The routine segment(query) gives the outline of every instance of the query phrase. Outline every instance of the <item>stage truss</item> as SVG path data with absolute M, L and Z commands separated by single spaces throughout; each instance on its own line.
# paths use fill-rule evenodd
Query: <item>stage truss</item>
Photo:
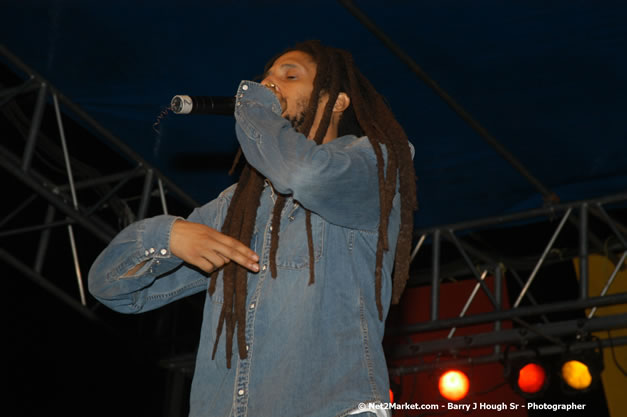
M 98 319 L 93 310 L 98 303 L 86 294 L 85 273 L 93 259 L 81 253 L 87 246 L 97 245 L 101 251 L 123 227 L 148 215 L 167 213 L 169 205 L 174 205 L 178 211 L 190 211 L 197 205 L 194 200 L 43 78 L 0 45 L 0 55 L 23 82 L 12 86 L 0 86 L 0 110 L 6 124 L 0 149 L 0 164 L 6 185 L 4 207 L 13 207 L 0 218 L 0 260 L 79 313 L 92 320 Z M 74 288 L 42 274 L 50 246 L 51 233 L 60 229 L 67 233 L 75 284 Z M 77 242 L 77 234 L 82 234 L 82 241 L 90 245 L 82 245 Z M 43 122 L 49 125 L 47 130 L 41 129 Z M 70 123 L 73 135 L 65 128 Z M 56 129 L 56 137 L 47 133 Z M 32 109 L 27 108 L 33 95 Z M 18 236 L 21 244 L 12 243 Z
M 439 355 L 450 359 L 425 363 L 418 366 L 400 366 L 389 369 L 392 375 L 400 375 L 447 366 L 504 361 L 503 345 L 513 345 L 520 348 L 509 354 L 509 358 L 532 357 L 627 344 L 627 337 L 598 340 L 590 338 L 593 332 L 627 328 L 627 313 L 597 316 L 598 307 L 627 304 L 627 293 L 610 291 L 617 275 L 626 268 L 627 244 L 625 227 L 612 218 L 606 207 L 624 206 L 627 201 L 627 193 L 590 200 L 562 204 L 499 217 L 434 228 L 417 232 L 418 241 L 412 253 L 412 261 L 420 251 L 430 250 L 429 265 L 412 278 L 430 287 L 430 318 L 424 322 L 390 329 L 386 334 L 393 337 L 414 335 L 440 330 L 450 330 L 446 338 L 398 345 L 389 355 L 393 359 Z M 487 253 L 464 240 L 463 236 L 483 230 L 512 227 L 547 221 L 554 229 L 539 256 L 518 258 L 495 253 Z M 548 303 L 538 303 L 531 290 L 533 282 L 546 264 L 569 261 L 578 263 L 580 274 L 576 298 Z M 443 280 L 470 276 L 476 282 L 457 318 L 439 318 L 441 298 L 440 291 Z M 589 289 L 589 258 L 594 253 L 608 258 L 615 267 L 605 279 L 601 292 L 591 297 Z M 492 311 L 471 315 L 466 314 L 478 291 L 482 291 L 490 302 Z M 556 248 L 555 243 L 567 227 L 577 230 L 578 237 L 577 248 Z M 493 331 L 474 335 L 455 336 L 456 328 L 491 323 Z M 505 275 L 519 291 L 510 295 L 512 305 L 506 309 L 501 298 L 503 281 Z M 591 215 L 610 230 L 613 234 L 602 240 L 591 230 L 589 219 Z M 468 358 L 455 359 L 458 353 L 492 345 L 494 353 Z M 588 308 L 588 314 L 574 319 L 550 321 L 547 316 L 553 313 L 581 313 Z M 455 252 L 461 262 L 455 261 L 443 265 L 441 261 L 443 241 L 448 243 L 447 250 Z M 494 291 L 490 290 L 484 282 L 487 275 L 493 275 L 495 282 Z M 515 328 L 502 329 L 502 321 L 512 321 Z M 429 240 L 429 249 L 422 248 Z M 533 324 L 526 320 L 534 317 Z
M 627 303 L 627 293 L 610 294 L 613 282 L 620 271 L 624 269 L 627 256 L 627 229 L 612 216 L 614 207 L 625 207 L 627 193 L 590 200 L 559 204 L 546 192 L 546 207 L 505 216 L 415 231 L 411 285 L 429 285 L 431 297 L 430 320 L 421 323 L 389 329 L 390 336 L 403 336 L 450 328 L 449 337 L 419 343 L 398 345 L 390 353 L 390 360 L 438 354 L 448 357 L 449 364 L 468 363 L 469 358 L 455 359 L 456 354 L 462 350 L 494 345 L 492 354 L 471 358 L 476 363 L 501 361 L 505 358 L 501 346 L 513 344 L 522 347 L 509 355 L 515 357 L 556 354 L 571 349 L 587 349 L 602 346 L 627 344 L 627 337 L 594 341 L 588 337 L 593 332 L 627 327 L 627 314 L 595 316 L 596 308 Z M 23 81 L 16 86 L 0 86 L 0 109 L 18 137 L 0 143 L 0 165 L 4 174 L 14 182 L 19 192 L 6 194 L 5 206 L 14 207 L 0 219 L 0 260 L 90 320 L 100 320 L 94 311 L 98 303 L 85 294 L 85 272 L 95 253 L 99 252 L 122 227 L 150 215 L 169 212 L 169 205 L 176 204 L 180 211 L 189 211 L 198 204 L 173 183 L 39 75 L 14 56 L 4 47 L 0 45 L 0 55 Z M 505 229 L 525 222 L 532 223 L 545 222 L 553 225 L 554 231 L 535 260 L 505 256 L 475 247 L 465 238 L 469 233 L 496 228 Z M 580 272 L 579 290 L 576 299 L 545 304 L 536 302 L 531 289 L 539 270 L 556 258 L 560 260 L 578 258 Z M 485 292 L 492 305 L 492 312 L 469 316 L 463 310 L 455 320 L 439 318 L 440 286 L 449 277 L 469 277 L 477 282 L 466 303 L 471 303 L 478 291 Z M 45 275 L 44 268 L 52 231 L 67 233 L 74 275 L 74 286 Z M 194 353 L 189 353 L 163 359 L 162 366 L 173 372 L 173 410 L 183 400 L 184 381 L 193 371 Z M 616 265 L 599 295 L 589 296 L 588 258 L 592 253 L 602 253 Z M 104 143 L 109 151 L 105 165 L 101 152 L 74 153 L 63 124 L 71 122 L 91 132 L 84 140 L 95 140 L 94 149 L 99 149 Z M 567 226 L 578 230 L 578 243 L 573 251 L 556 255 L 553 251 L 556 240 Z M 519 289 L 510 308 L 504 308 L 500 289 L 505 278 L 516 281 Z M 454 328 L 489 322 L 494 331 L 470 336 L 454 336 Z M 392 376 L 419 372 L 444 364 L 440 361 L 416 366 L 394 366 L 389 369 Z M 592 308 L 584 319 L 549 321 L 545 315 L 556 312 L 579 311 Z M 609 241 L 596 235 L 589 222 L 591 216 L 604 223 L 614 237 Z M 46 112 L 52 114 L 58 134 L 56 139 L 48 137 L 40 128 Z M 81 258 L 82 245 L 77 244 L 76 233 L 88 234 L 96 248 Z M 24 258 L 23 247 L 11 247 L 10 237 L 30 238 L 30 260 Z M 22 97 L 36 93 L 30 118 L 24 111 Z M 484 277 L 494 275 L 496 289 L 492 291 L 485 285 Z M 451 249 L 458 259 L 442 263 L 442 255 Z M 502 330 L 501 323 L 506 320 L 513 321 L 514 328 Z M 541 321 L 532 323 L 526 319 L 533 316 L 540 317 Z M 34 205 L 41 209 L 38 215 L 32 216 Z M 427 262 L 421 256 L 430 251 Z M 518 271 L 531 271 L 526 277 Z M 566 345 L 565 339 L 576 341 Z

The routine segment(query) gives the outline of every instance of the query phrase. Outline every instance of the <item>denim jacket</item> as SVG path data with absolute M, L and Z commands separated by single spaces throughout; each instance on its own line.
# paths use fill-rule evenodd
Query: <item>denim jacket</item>
M 268 179 L 262 194 L 250 247 L 260 256 L 260 272 L 248 274 L 247 314 L 245 331 L 247 358 L 240 360 L 235 337 L 231 370 L 226 368 L 224 335 L 219 343 L 214 361 L 211 355 L 223 299 L 221 276 L 212 296 L 207 295 L 190 401 L 190 416 L 256 417 L 299 416 L 318 417 L 345 416 L 362 402 L 387 402 L 389 397 L 388 371 L 381 343 L 384 332 L 384 321 L 379 320 L 375 297 L 375 263 L 379 218 L 378 174 L 375 155 L 367 137 L 344 136 L 319 146 L 295 131 L 281 113 L 280 103 L 269 89 L 250 81 L 243 81 L 238 88 L 235 113 L 237 137 L 248 162 Z M 125 313 L 141 313 L 208 289 L 208 278 L 170 253 L 169 238 L 174 216 L 162 215 L 132 224 L 121 232 L 99 256 L 89 272 L 89 289 L 97 299 L 114 310 Z M 395 198 L 389 224 L 389 251 L 384 254 L 381 293 L 385 316 L 388 311 L 391 295 L 391 275 L 399 227 L 399 194 Z M 220 194 L 218 198 L 193 211 L 188 219 L 220 230 L 235 187 L 231 186 Z M 276 280 L 270 276 L 269 260 L 272 210 L 276 191 L 290 195 L 281 216 Z M 315 283 L 309 286 L 309 257 L 303 206 L 310 210 L 314 245 Z M 132 276 L 123 277 L 129 270 L 146 260 L 145 265 Z

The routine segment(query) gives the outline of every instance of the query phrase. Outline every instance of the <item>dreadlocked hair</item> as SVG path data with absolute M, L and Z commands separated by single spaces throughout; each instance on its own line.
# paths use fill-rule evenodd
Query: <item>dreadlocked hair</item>
M 309 105 L 298 131 L 307 136 L 312 127 L 320 97 L 324 94 L 328 95 L 328 100 L 313 139 L 320 146 L 330 124 L 333 106 L 340 92 L 345 92 L 350 98 L 350 104 L 343 112 L 338 128 L 338 135 L 367 136 L 374 151 L 377 163 L 380 204 L 380 216 L 375 264 L 375 278 L 376 304 L 380 320 L 384 319 L 381 297 L 383 254 L 389 249 L 388 234 L 388 223 L 398 182 L 401 199 L 401 220 L 394 265 L 392 300 L 394 304 L 398 303 L 408 277 L 413 224 L 413 212 L 416 208 L 416 194 L 414 170 L 407 136 L 381 96 L 355 66 L 351 54 L 343 50 L 324 46 L 316 40 L 300 43 L 276 56 L 266 66 L 267 71 L 277 58 L 287 52 L 296 50 L 307 53 L 316 62 L 316 74 Z M 245 335 L 247 284 L 247 270 L 231 261 L 223 269 L 223 281 L 224 301 L 219 319 L 212 355 L 214 359 L 221 333 L 226 325 L 226 366 L 230 369 L 234 335 L 237 331 L 237 342 L 240 359 L 247 358 Z M 241 173 L 224 221 L 222 232 L 243 242 L 250 242 L 252 236 L 265 178 L 246 162 Z M 288 196 L 277 193 L 271 221 L 270 273 L 274 279 L 277 275 L 276 260 L 280 229 L 280 216 Z M 314 284 L 315 272 L 314 251 L 311 224 L 311 212 L 306 209 L 306 228 L 309 253 L 309 285 Z M 219 271 L 214 271 L 211 276 L 209 294 L 214 294 Z M 241 148 L 233 165 L 232 172 L 241 156 Z M 384 159 L 383 146 L 387 153 L 387 166 Z

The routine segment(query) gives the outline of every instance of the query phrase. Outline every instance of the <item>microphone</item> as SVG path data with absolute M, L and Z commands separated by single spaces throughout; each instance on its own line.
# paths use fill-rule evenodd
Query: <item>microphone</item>
M 174 113 L 179 114 L 196 114 L 233 115 L 235 106 L 235 96 L 199 96 L 177 95 L 171 99 L 171 108 Z

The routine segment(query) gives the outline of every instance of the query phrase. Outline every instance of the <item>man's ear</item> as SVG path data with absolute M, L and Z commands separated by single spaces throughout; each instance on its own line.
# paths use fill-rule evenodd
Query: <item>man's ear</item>
M 350 100 L 349 96 L 345 93 L 344 92 L 340 92 L 335 102 L 333 109 L 334 112 L 343 112 L 350 104 Z

